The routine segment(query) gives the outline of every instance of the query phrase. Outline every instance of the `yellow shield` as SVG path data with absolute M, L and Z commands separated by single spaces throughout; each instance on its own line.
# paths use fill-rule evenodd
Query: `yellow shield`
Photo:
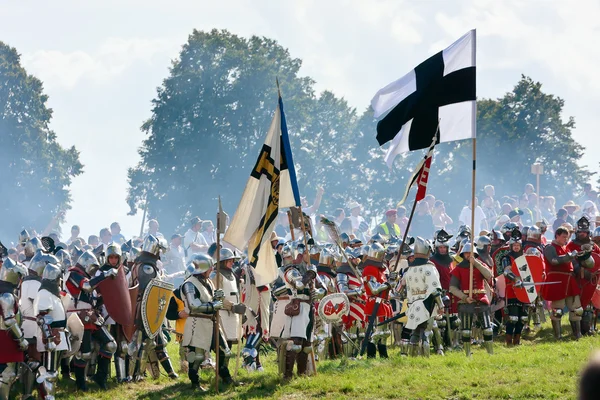
M 170 283 L 156 279 L 152 279 L 146 287 L 141 304 L 141 315 L 144 329 L 149 338 L 154 338 L 159 332 L 165 319 L 169 303 L 173 292 L 174 286 Z

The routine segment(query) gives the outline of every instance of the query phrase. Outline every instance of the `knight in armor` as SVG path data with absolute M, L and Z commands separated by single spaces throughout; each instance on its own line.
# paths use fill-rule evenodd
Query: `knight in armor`
M 63 304 L 60 291 L 62 286 L 62 270 L 58 265 L 49 263 L 44 269 L 42 276 L 42 282 L 34 303 L 34 308 L 38 324 L 37 341 L 37 349 L 41 356 L 41 361 L 37 377 L 39 397 L 46 400 L 53 400 L 58 376 L 58 371 L 63 351 L 69 350 L 69 344 L 65 331 L 67 324 L 67 314 Z
M 395 271 L 390 275 L 389 280 L 385 273 L 385 266 L 383 262 L 385 251 L 384 247 L 378 242 L 374 242 L 370 246 L 368 253 L 363 259 L 362 263 L 363 267 L 362 276 L 367 297 L 367 301 L 365 307 L 365 314 L 369 325 L 370 324 L 376 325 L 392 316 L 392 310 L 389 300 L 389 294 L 392 288 L 397 283 L 398 275 Z M 366 336 L 364 340 L 368 340 L 367 347 L 367 358 L 374 358 L 378 351 L 381 358 L 388 358 L 387 347 L 386 341 L 391 334 L 387 324 L 379 328 L 372 327 L 373 333 L 370 339 Z
M 103 280 L 117 275 L 117 269 L 112 269 L 95 275 L 100 266 L 98 259 L 89 249 L 80 256 L 75 266 L 70 269 L 66 289 L 74 299 L 70 311 L 76 312 L 84 325 L 84 332 L 80 350 L 73 361 L 77 388 L 82 391 L 87 391 L 85 372 L 87 365 L 92 356 L 95 341 L 100 347 L 97 365 L 97 371 L 93 378 L 101 389 L 106 390 L 110 361 L 117 348 L 116 341 L 104 325 L 104 319 L 101 314 L 96 301 L 95 289 Z
M 158 264 L 161 252 L 167 249 L 166 241 L 162 238 L 158 238 L 152 235 L 148 235 L 144 240 L 141 251 L 138 255 L 132 267 L 131 275 L 132 287 L 139 284 L 135 320 L 136 332 L 134 336 L 134 341 L 130 346 L 129 351 L 133 353 L 133 361 L 130 365 L 130 370 L 133 365 L 133 370 L 131 374 L 134 380 L 142 380 L 149 359 L 151 363 L 151 368 L 155 377 L 158 377 L 159 373 L 156 361 L 160 363 L 165 371 L 171 379 L 176 379 L 177 375 L 174 371 L 172 364 L 166 349 L 166 339 L 161 329 L 153 340 L 150 338 L 145 330 L 142 318 L 142 300 L 146 289 L 152 280 L 160 277 L 160 272 Z
M 335 280 L 336 276 L 335 269 L 335 256 L 331 250 L 324 248 L 318 254 L 317 271 L 319 283 L 325 291 L 328 294 L 337 292 L 336 284 Z M 342 327 L 335 324 L 325 324 L 324 321 L 319 321 L 323 327 L 322 331 L 326 337 L 327 346 L 327 354 L 329 359 L 333 359 L 342 354 L 342 348 L 341 331 Z
M 537 225 L 533 225 L 528 229 L 526 237 L 526 241 L 523 242 L 523 249 L 526 253 L 530 248 L 535 248 L 541 253 L 543 252 L 542 235 L 542 231 Z
M 454 295 L 459 298 L 458 310 L 461 323 L 463 345 L 467 356 L 471 356 L 471 335 L 473 327 L 473 319 L 475 315 L 481 326 L 484 342 L 484 346 L 489 354 L 493 354 L 493 331 L 491 323 L 490 310 L 490 303 L 485 286 L 485 281 L 490 282 L 492 278 L 492 273 L 491 269 L 477 258 L 477 250 L 471 248 L 471 243 L 467 243 L 463 247 L 460 254 L 461 260 L 453 270 L 450 285 L 450 292 Z M 473 263 L 472 296 L 469 296 L 470 278 L 470 268 L 471 258 Z
M 437 340 L 438 346 L 442 345 L 437 325 L 434 317 L 438 310 L 443 312 L 444 306 L 442 299 L 442 287 L 440 283 L 440 276 L 434 263 L 428 261 L 431 254 L 431 243 L 425 239 L 417 237 L 414 243 L 414 260 L 409 264 L 409 268 L 404 275 L 403 280 L 407 289 L 408 308 L 407 312 L 408 320 L 406 327 L 412 330 L 410 341 L 410 355 L 414 357 L 420 353 L 429 358 L 431 339 L 435 325 L 438 336 Z M 443 347 L 436 349 L 443 356 Z M 421 344 L 421 352 L 419 352 L 419 344 Z
M 446 342 L 449 347 L 456 343 L 456 347 L 460 341 L 460 322 L 458 319 L 457 302 L 454 297 L 449 293 L 449 288 L 451 277 L 451 273 L 454 267 L 453 259 L 449 253 L 450 249 L 449 244 L 449 239 L 453 237 L 443 230 L 436 231 L 434 243 L 434 252 L 430 260 L 435 266 L 438 272 L 440 279 L 440 283 L 442 290 L 442 299 L 444 302 L 444 317 L 438 323 L 444 330 L 447 338 Z
M 271 291 L 269 285 L 258 285 L 254 273 L 254 268 L 246 263 L 242 269 L 242 303 L 246 306 L 245 311 L 246 320 L 243 325 L 243 332 L 245 333 L 246 341 L 242 354 L 245 368 L 250 371 L 264 371 L 260 361 L 259 348 L 262 342 L 268 342 L 270 334 L 269 328 L 270 316 L 270 311 Z
M 17 364 L 25 362 L 24 352 L 28 350 L 29 342 L 26 340 L 23 332 L 19 326 L 20 312 L 18 299 L 15 294 L 22 281 L 23 278 L 27 276 L 27 270 L 24 265 L 7 258 L 3 262 L 0 256 L 0 344 L 2 348 L 0 355 L 0 400 L 7 400 L 11 397 L 10 393 L 12 385 L 15 381 L 17 377 Z
M 282 278 L 290 296 L 290 301 L 284 310 L 285 321 L 281 338 L 285 340 L 282 344 L 285 348 L 284 380 L 290 380 L 293 376 L 294 367 L 297 363 L 297 372 L 299 376 L 308 374 L 309 358 L 311 363 L 311 368 L 315 369 L 312 341 L 315 314 L 313 306 L 313 302 L 317 297 L 321 297 L 325 294 L 323 289 L 314 289 L 314 281 L 317 275 L 316 268 L 310 265 L 303 265 L 301 257 L 296 257 L 294 261 L 290 263 L 288 258 L 283 259 Z M 300 271 L 305 268 L 304 274 Z
M 363 288 L 362 276 L 357 276 L 346 260 L 342 263 L 340 259 L 341 264 L 336 270 L 336 287 L 338 292 L 344 294 L 348 297 L 350 304 L 350 309 L 348 314 L 342 318 L 343 328 L 348 334 L 351 341 L 360 338 L 361 332 L 364 331 L 366 320 L 365 310 L 366 298 Z M 355 349 L 347 342 L 343 345 L 346 356 L 350 357 L 355 355 Z M 346 253 L 349 261 L 354 263 L 357 259 L 350 248 Z
M 491 240 L 490 251 L 489 253 L 493 256 L 496 251 L 504 246 L 505 246 L 506 241 L 503 235 L 500 231 L 494 230 L 491 231 L 490 238 Z
M 506 308 L 508 316 L 508 320 L 506 324 L 506 333 L 505 337 L 507 346 L 520 345 L 520 339 L 523 328 L 528 322 L 528 304 L 519 301 L 515 292 L 515 288 L 523 288 L 523 283 L 519 277 L 513 270 L 514 261 L 519 257 L 523 255 L 523 247 L 521 241 L 521 235 L 513 233 L 513 235 L 509 241 L 509 253 L 502 259 L 503 272 L 506 282 Z
M 283 277 L 284 265 L 290 265 L 296 263 L 295 256 L 292 248 L 289 244 L 285 244 L 282 248 L 280 252 L 281 265 L 277 279 L 273 282 L 271 292 L 273 300 L 273 308 L 272 317 L 269 330 L 271 337 L 277 341 L 278 357 L 277 356 L 279 373 L 283 374 L 285 370 L 286 347 L 287 341 L 283 340 L 283 336 L 286 319 L 285 309 L 291 300 L 291 291 L 285 283 Z
M 103 305 L 102 310 L 102 315 L 105 320 L 105 325 L 107 325 L 113 338 L 115 338 L 117 345 L 117 349 L 114 354 L 114 361 L 117 383 L 123 383 L 129 381 L 128 370 L 126 363 L 127 359 L 127 340 L 123 333 L 122 327 L 113 320 Z M 105 251 L 105 264 L 101 266 L 96 275 L 111 271 L 113 269 L 118 269 L 121 265 L 123 261 L 121 245 L 113 242 L 108 245 Z
M 581 321 L 581 329 L 582 335 L 589 335 L 592 331 L 592 327 L 595 314 L 595 309 L 591 302 L 592 297 L 596 290 L 600 266 L 596 264 L 592 254 L 600 255 L 600 247 L 591 240 L 590 221 L 584 216 L 577 221 L 577 227 L 574 240 L 568 243 L 567 247 L 567 251 L 577 251 L 578 255 L 573 262 L 574 271 L 580 286 L 581 292 L 580 297 L 581 305 L 584 310 Z
M 574 337 L 577 339 L 581 336 L 581 319 L 584 310 L 581 305 L 580 296 L 580 290 L 574 272 L 573 261 L 577 259 L 579 251 L 575 250 L 568 251 L 567 246 L 570 234 L 568 230 L 560 226 L 555 232 L 555 238 L 551 244 L 547 245 L 544 249 L 544 255 L 546 271 L 546 282 L 561 282 L 557 284 L 549 284 L 542 287 L 542 295 L 545 300 L 552 302 L 551 322 L 553 327 L 554 335 L 557 340 L 561 340 L 561 318 L 565 307 L 569 308 L 569 319 Z
M 39 239 L 34 238 L 25 243 L 25 248 L 31 250 L 35 247 L 35 253 L 29 260 L 26 265 L 28 265 L 28 276 L 23 279 L 20 291 L 20 305 L 23 319 L 22 328 L 26 338 L 29 343 L 29 348 L 27 354 L 27 362 L 28 368 L 23 368 L 21 374 L 21 380 L 23 387 L 23 396 L 25 399 L 32 398 L 32 394 L 35 383 L 35 376 L 40 363 L 40 355 L 37 349 L 36 335 L 38 328 L 36 315 L 34 309 L 34 301 L 37 296 L 42 280 L 42 274 L 47 264 L 50 263 L 58 264 L 59 262 L 55 256 L 43 253 Z
M 238 287 L 239 277 L 234 273 L 233 268 L 234 264 L 239 258 L 232 250 L 225 248 L 220 249 L 219 269 L 219 275 L 216 274 L 217 269 L 214 269 L 210 277 L 214 286 L 219 287 L 223 290 L 225 296 L 223 300 L 223 309 L 219 312 L 220 324 L 221 328 L 224 332 L 226 339 L 228 348 L 232 348 L 233 344 L 238 344 L 238 332 L 241 321 L 239 317 L 245 313 L 246 307 L 241 301 Z M 228 367 L 229 357 L 219 357 L 219 376 L 225 384 L 229 384 L 233 383 Z M 220 280 L 220 285 L 217 284 L 217 280 Z
M 216 290 L 209 276 L 215 263 L 212 258 L 204 254 L 193 254 L 186 270 L 187 277 L 181 288 L 181 293 L 188 317 L 186 321 L 181 345 L 187 348 L 186 358 L 188 362 L 188 376 L 193 388 L 206 393 L 207 389 L 200 385 L 199 369 L 205 358 L 205 354 L 210 352 L 211 348 L 216 348 L 215 342 L 219 343 L 218 348 L 220 359 L 224 359 L 231 354 L 222 337 L 214 338 L 214 320 L 216 312 L 223 308 L 223 300 L 225 295 L 222 289 Z
M 485 264 L 490 266 L 494 264 L 491 255 L 491 239 L 487 236 L 479 236 L 476 240 L 476 247 L 480 260 L 484 262 Z

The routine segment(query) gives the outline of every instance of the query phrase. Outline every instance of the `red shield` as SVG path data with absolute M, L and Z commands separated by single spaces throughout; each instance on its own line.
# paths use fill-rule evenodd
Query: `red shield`
M 534 255 L 523 255 L 512 261 L 512 270 L 515 275 L 519 276 L 524 283 L 532 284 L 544 282 L 543 276 L 544 268 L 543 260 L 539 257 Z M 519 288 L 514 288 L 515 293 L 518 300 L 524 303 L 533 303 L 539 294 L 537 286 L 532 285 Z
M 137 285 L 128 289 L 128 295 L 130 299 L 130 308 L 132 316 L 135 316 L 137 303 L 137 299 L 139 290 L 139 285 Z M 126 325 L 122 325 L 122 330 L 124 335 L 130 343 L 132 341 L 136 328 L 133 318 L 131 323 Z
M 580 298 L 581 298 L 581 303 L 584 308 L 591 302 L 595 308 L 600 308 L 600 282 L 596 282 L 598 278 L 598 274 L 600 269 L 600 255 L 593 253 L 591 255 L 595 262 L 593 268 L 589 271 L 592 273 L 592 277 L 591 281 L 583 280 Z
M 102 296 L 104 304 L 109 315 L 114 319 L 117 324 L 126 325 L 133 323 L 133 316 L 131 312 L 131 300 L 129 295 L 128 284 L 126 276 L 122 266 L 118 268 L 118 274 L 113 278 L 109 278 L 104 280 L 98 285 L 97 290 Z

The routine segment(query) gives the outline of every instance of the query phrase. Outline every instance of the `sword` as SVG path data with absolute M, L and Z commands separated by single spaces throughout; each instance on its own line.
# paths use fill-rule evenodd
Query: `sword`
M 343 330 L 340 330 L 342 336 L 346 337 L 345 338 L 355 349 L 360 351 L 360 349 L 358 345 L 352 340 L 350 338 L 347 333 Z
M 521 287 L 538 286 L 563 283 L 559 281 L 554 281 L 552 282 L 543 282 L 539 283 L 531 282 L 520 282 L 522 283 L 518 286 L 515 287 Z
M 405 316 L 406 316 L 406 313 L 404 312 L 402 313 L 396 314 L 396 315 L 378 324 L 377 325 L 377 326 L 381 326 L 390 322 L 392 322 Z
M 377 297 L 375 303 L 372 314 L 369 318 L 368 324 L 365 332 L 365 336 L 361 345 L 360 356 L 361 356 L 365 353 L 366 349 L 374 328 L 377 317 L 377 313 L 382 300 L 384 300 L 380 297 Z

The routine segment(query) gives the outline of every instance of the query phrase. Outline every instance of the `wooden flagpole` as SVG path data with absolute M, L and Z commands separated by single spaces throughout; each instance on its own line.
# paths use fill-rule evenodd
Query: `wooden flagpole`
M 298 208 L 300 215 L 301 227 L 303 233 L 304 249 L 304 255 L 307 259 L 306 263 L 310 264 L 311 261 L 310 256 L 310 252 L 308 246 L 307 232 L 306 229 L 304 215 L 301 204 Z M 315 355 L 313 346 L 311 341 L 311 351 L 310 355 L 313 366 L 315 377 L 317 374 L 317 368 Z M 312 284 L 314 286 L 314 280 Z M 312 295 L 311 298 L 312 301 Z M 311 311 L 312 313 L 312 308 Z
M 409 218 L 403 237 L 400 247 L 398 251 L 398 255 L 396 258 L 396 262 L 393 269 L 393 272 L 396 272 L 398 267 L 399 262 L 402 254 L 402 250 L 406 241 L 411 223 L 413 218 L 416 207 L 417 202 L 415 197 Z
M 142 220 L 141 225 L 139 239 L 143 238 L 143 233 L 147 211 L 148 206 L 147 203 L 147 194 L 146 194 L 144 202 L 144 208 Z
M 219 393 L 219 361 L 220 339 L 221 339 L 219 327 L 219 311 L 217 310 L 214 315 L 214 330 L 213 335 L 215 346 L 215 380 L 214 385 L 216 393 Z M 220 212 L 219 212 L 217 214 L 217 229 L 216 242 L 217 246 L 215 254 L 216 262 L 216 288 L 217 290 L 221 288 L 220 261 L 220 234 L 223 228 L 221 224 Z M 219 210 L 221 212 L 221 201 L 219 195 Z
M 476 170 L 476 115 L 477 117 L 476 108 L 476 101 L 473 101 L 472 108 L 472 135 L 473 133 L 472 156 L 473 161 L 472 170 L 472 185 L 471 208 L 471 254 L 469 272 L 469 297 L 472 298 L 473 292 L 473 281 L 474 255 L 473 255 L 475 235 L 474 229 L 475 225 L 475 210 L 477 206 L 475 203 Z M 476 33 L 473 37 L 471 59 L 472 65 L 476 66 Z

